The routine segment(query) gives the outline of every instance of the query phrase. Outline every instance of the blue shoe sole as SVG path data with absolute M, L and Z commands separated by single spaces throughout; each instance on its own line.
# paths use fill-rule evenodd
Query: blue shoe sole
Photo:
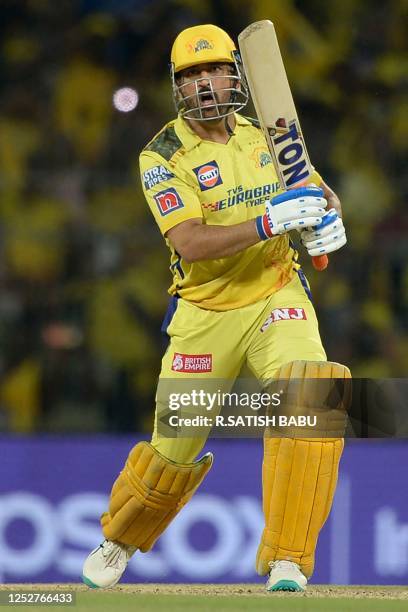
M 266 589 L 269 591 L 280 591 L 297 592 L 301 592 L 305 590 L 295 581 L 289 580 L 280 580 L 273 587 Z

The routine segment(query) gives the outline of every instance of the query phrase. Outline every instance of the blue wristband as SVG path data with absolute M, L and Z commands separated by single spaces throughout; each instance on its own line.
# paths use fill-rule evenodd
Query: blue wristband
M 255 222 L 256 220 L 256 229 L 259 237 L 262 241 L 270 239 L 273 235 L 270 229 L 267 219 L 266 215 L 261 215 L 257 217 L 256 216 Z

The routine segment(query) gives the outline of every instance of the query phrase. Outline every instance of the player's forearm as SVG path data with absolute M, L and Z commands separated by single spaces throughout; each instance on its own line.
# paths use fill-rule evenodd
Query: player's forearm
M 338 197 L 334 191 L 323 181 L 320 186 L 323 190 L 324 196 L 326 199 L 328 204 L 327 206 L 327 210 L 334 209 L 341 218 L 342 216 L 342 209 L 340 201 Z
M 200 218 L 189 219 L 171 228 L 167 233 L 167 238 L 173 247 L 185 261 L 190 263 L 195 262 L 230 257 L 255 244 L 261 240 L 267 240 L 294 229 L 301 229 L 321 223 L 325 210 L 326 202 L 322 197 L 322 189 L 314 187 L 303 187 L 281 194 L 266 202 L 265 206 L 266 212 L 255 219 L 238 224 L 227 226 L 205 225 Z
M 190 263 L 200 261 L 222 258 L 232 256 L 249 247 L 257 243 L 260 239 L 256 230 L 255 221 L 251 220 L 243 223 L 230 226 L 221 226 L 200 224 L 192 226 L 188 235 L 184 235 L 182 240 L 178 239 L 175 245 L 169 232 L 169 237 L 170 241 L 184 260 Z

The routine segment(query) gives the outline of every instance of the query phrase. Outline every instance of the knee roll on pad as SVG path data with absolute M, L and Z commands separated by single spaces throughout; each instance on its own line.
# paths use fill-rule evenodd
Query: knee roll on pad
M 331 362 L 319 362 L 297 361 L 283 365 L 274 379 L 268 381 L 266 388 L 271 394 L 277 390 L 281 396 L 280 405 L 273 409 L 277 424 L 268 430 L 268 435 L 302 438 L 316 437 L 323 438 L 336 438 L 344 436 L 347 423 L 347 416 L 351 403 L 352 388 L 350 371 L 343 365 Z M 280 426 L 280 418 L 284 416 L 288 418 L 295 417 L 296 427 Z
M 108 512 L 102 515 L 101 520 L 102 530 L 105 538 L 136 547 L 143 552 L 148 551 L 168 525 L 193 495 L 212 465 L 213 457 L 211 453 L 207 453 L 199 461 L 189 464 L 181 464 L 170 461 L 163 456 L 147 442 L 140 442 L 131 450 L 124 468 L 113 485 Z
M 318 438 L 308 437 L 298 439 L 277 437 L 264 437 L 264 455 L 262 479 L 263 489 L 263 506 L 265 525 L 257 554 L 256 565 L 257 572 L 262 576 L 269 572 L 269 562 L 281 559 L 286 559 L 297 563 L 306 577 L 310 577 L 314 568 L 314 555 L 319 533 L 327 518 L 330 511 L 337 482 L 339 461 L 342 453 L 344 442 L 342 438 Z M 282 367 L 278 373 L 276 378 L 352 378 L 347 367 L 329 362 L 293 362 Z M 301 406 L 303 402 L 301 395 L 297 397 Z

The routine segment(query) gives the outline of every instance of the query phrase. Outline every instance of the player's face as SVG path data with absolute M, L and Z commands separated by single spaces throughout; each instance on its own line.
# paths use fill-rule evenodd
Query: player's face
M 203 116 L 208 119 L 219 117 L 220 112 L 225 110 L 231 98 L 231 88 L 237 86 L 231 82 L 232 66 L 226 63 L 209 63 L 190 67 L 180 72 L 178 84 L 182 96 L 188 109 L 197 109 L 197 117 Z

